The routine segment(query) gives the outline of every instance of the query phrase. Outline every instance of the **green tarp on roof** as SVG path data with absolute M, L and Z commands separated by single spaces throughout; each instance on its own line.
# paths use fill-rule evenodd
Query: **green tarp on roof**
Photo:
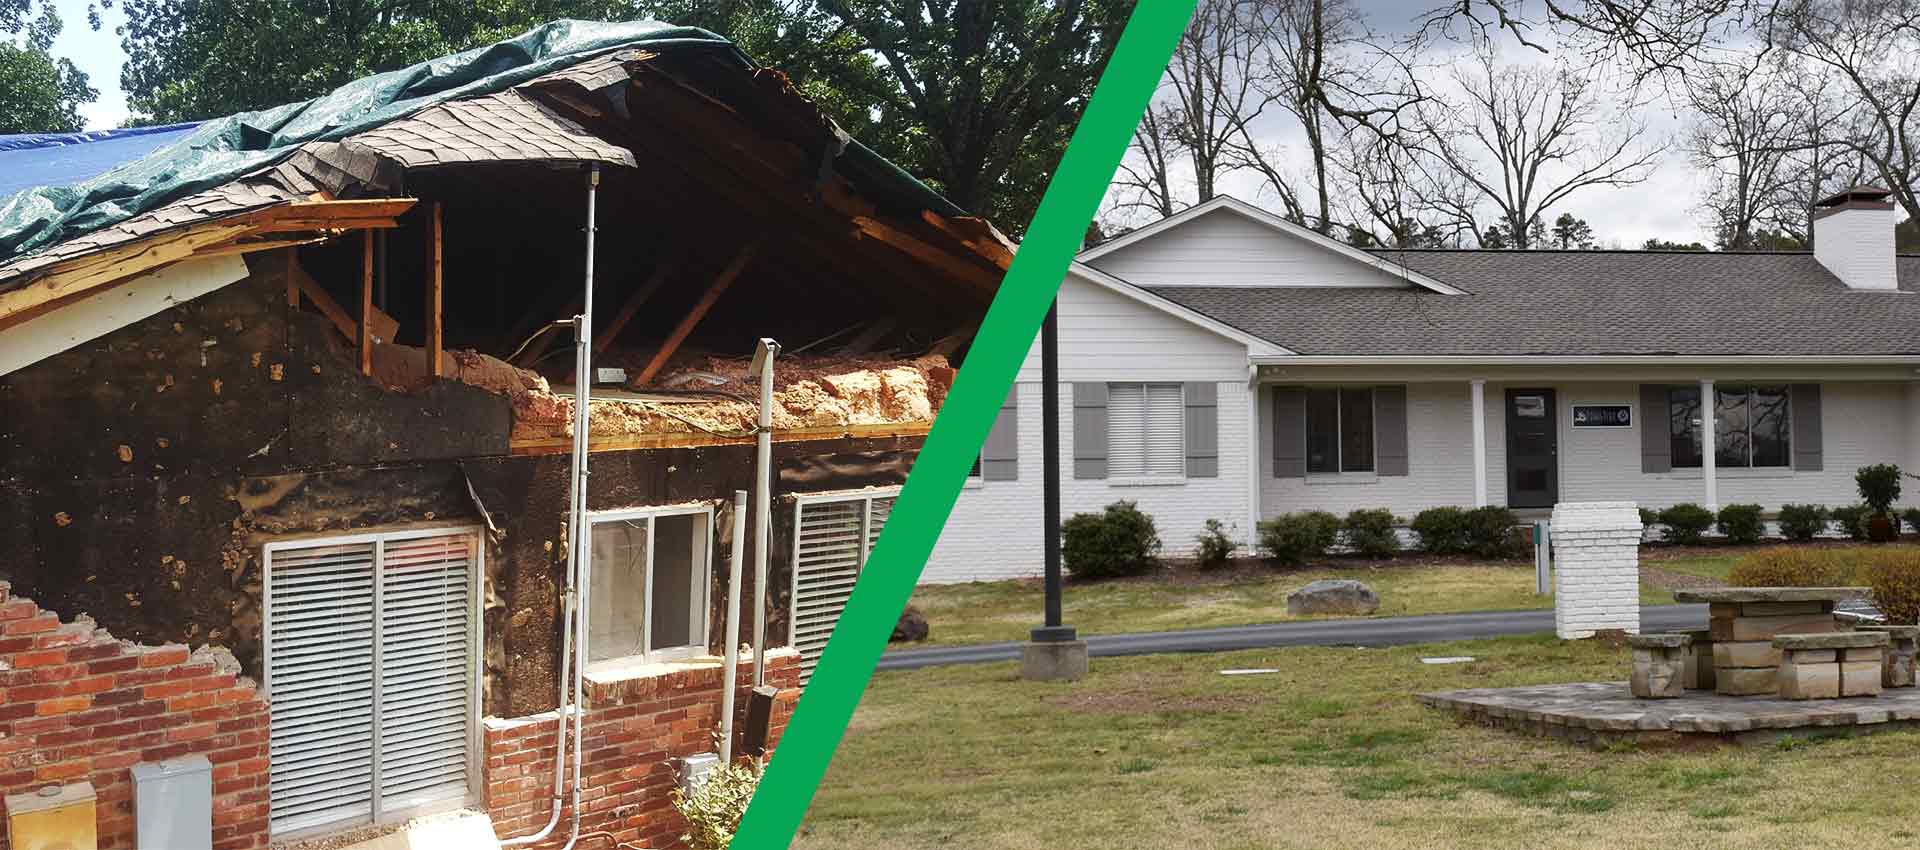
M 317 141 L 337 141 L 449 100 L 497 92 L 598 55 L 643 44 L 653 50 L 692 48 L 714 50 L 739 62 L 743 72 L 756 66 L 728 40 L 705 30 L 650 21 L 612 23 L 563 20 L 541 26 L 515 38 L 353 81 L 324 96 L 308 101 L 206 121 L 185 139 L 76 185 L 27 189 L 0 201 L 0 261 L 15 258 L 123 221 L 177 199 L 233 180 L 289 157 L 300 145 Z M 954 216 L 965 213 L 856 141 L 841 156 L 851 178 L 876 181 L 881 194 Z

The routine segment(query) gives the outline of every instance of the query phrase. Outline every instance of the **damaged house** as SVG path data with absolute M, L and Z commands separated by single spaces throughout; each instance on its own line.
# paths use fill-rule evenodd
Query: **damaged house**
M 757 67 L 717 36 L 663 25 L 560 22 L 500 44 L 359 81 L 317 101 L 205 123 L 179 141 L 68 190 L 31 190 L 0 201 L 0 580 L 0 775 L 14 847 L 27 846 L 25 795 L 59 785 L 62 801 L 92 806 L 99 847 L 160 847 L 142 808 L 161 805 L 156 774 L 210 786 L 208 821 L 175 813 L 219 848 L 250 848 L 379 828 L 440 809 L 484 812 L 498 838 L 556 847 L 578 832 L 642 847 L 675 845 L 681 828 L 668 794 L 701 753 L 757 751 L 777 738 L 1011 256 L 1009 242 L 845 135 L 777 71 Z M 575 435 L 584 422 L 588 482 L 579 526 L 570 527 Z M 592 313 L 582 345 L 571 319 Z

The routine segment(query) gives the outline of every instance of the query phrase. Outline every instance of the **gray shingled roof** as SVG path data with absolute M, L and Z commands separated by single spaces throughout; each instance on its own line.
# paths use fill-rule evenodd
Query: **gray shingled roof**
M 1901 292 L 1850 291 L 1810 254 L 1590 251 L 1375 251 L 1412 269 L 1467 291 L 1467 295 L 1449 296 L 1418 289 L 1323 289 L 1244 287 L 1149 287 L 1149 291 L 1302 355 L 1920 355 L 1920 256 L 1898 257 Z

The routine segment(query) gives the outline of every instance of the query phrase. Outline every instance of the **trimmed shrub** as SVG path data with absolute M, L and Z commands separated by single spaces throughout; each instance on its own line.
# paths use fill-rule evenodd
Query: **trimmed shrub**
M 1478 557 L 1497 559 L 1509 559 L 1522 557 L 1527 547 L 1516 532 L 1519 523 L 1512 511 L 1502 506 L 1484 506 L 1467 512 L 1468 538 L 1468 551 Z
M 1909 550 L 1885 550 L 1873 552 L 1858 574 L 1857 580 L 1872 588 L 1875 606 L 1886 616 L 1888 624 L 1913 625 L 1920 621 L 1920 551 Z
M 1158 567 L 1157 555 L 1161 542 L 1151 517 L 1138 510 L 1134 501 L 1119 501 L 1108 505 L 1101 514 L 1085 513 L 1077 514 L 1062 523 L 1062 556 L 1065 568 L 1077 579 L 1093 579 L 1140 575 Z
M 751 799 L 764 772 L 764 763 L 757 760 L 743 760 L 735 764 L 721 766 L 690 792 L 677 787 L 670 794 L 671 803 L 686 821 L 686 831 L 679 837 L 682 844 L 695 850 L 724 850 L 731 845 L 738 823 Z
M 1395 528 L 1398 520 L 1389 509 L 1358 509 L 1349 513 L 1342 525 L 1341 539 L 1345 546 L 1354 553 L 1374 559 L 1390 558 L 1400 550 L 1400 543 Z
M 1902 512 L 1902 516 L 1908 528 L 1913 532 L 1920 533 L 1920 508 L 1909 508 Z
M 1729 572 L 1728 583 L 1733 586 L 1768 587 L 1822 587 L 1847 585 L 1852 579 L 1851 555 L 1847 550 L 1813 549 L 1794 547 L 1775 547 L 1754 552 L 1741 559 Z
M 1830 515 L 1834 524 L 1852 540 L 1865 541 L 1868 536 L 1867 518 L 1871 511 L 1866 505 L 1857 504 L 1832 509 Z
M 1659 511 L 1658 520 L 1665 527 L 1661 538 L 1666 542 L 1679 545 L 1696 545 L 1700 543 L 1705 532 L 1715 524 L 1716 516 L 1705 508 L 1693 503 L 1682 503 Z
M 1736 504 L 1723 507 L 1719 512 L 1717 526 L 1718 530 L 1730 543 L 1748 545 L 1758 542 L 1764 534 L 1763 507 L 1757 504 Z
M 1641 523 L 1646 528 L 1650 529 L 1659 523 L 1659 516 L 1657 512 L 1647 508 L 1641 507 L 1638 511 Z
M 1470 544 L 1468 512 L 1458 507 L 1438 507 L 1421 511 L 1412 520 L 1410 528 L 1418 536 L 1418 547 L 1426 553 L 1437 555 L 1455 554 L 1467 551 Z
M 1261 553 L 1266 558 L 1286 565 L 1301 565 L 1309 559 L 1321 557 L 1338 541 L 1341 525 L 1339 518 L 1325 511 L 1307 511 L 1280 515 L 1258 524 L 1258 531 Z
M 1207 519 L 1205 523 L 1204 529 L 1196 538 L 1195 557 L 1201 569 L 1214 569 L 1230 564 L 1234 547 L 1234 543 L 1227 533 L 1228 526 L 1218 519 Z
M 1862 500 L 1873 514 L 1886 516 L 1892 514 L 1892 506 L 1901 496 L 1901 472 L 1899 466 L 1888 464 L 1878 464 L 1858 468 L 1856 475 L 1856 483 Z
M 1826 530 L 1829 519 L 1829 512 L 1824 506 L 1813 505 L 1787 504 L 1782 506 L 1778 516 L 1778 520 L 1782 536 L 1791 541 L 1809 542 Z

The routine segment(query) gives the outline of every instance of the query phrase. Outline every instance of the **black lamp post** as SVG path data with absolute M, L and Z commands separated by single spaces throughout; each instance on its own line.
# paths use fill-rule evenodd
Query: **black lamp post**
M 1049 306 L 1041 330 L 1042 426 L 1043 440 L 1043 534 L 1045 601 L 1044 625 L 1031 631 L 1031 639 L 1036 642 L 1051 643 L 1076 640 L 1074 627 L 1063 625 L 1060 523 L 1060 440 L 1057 303 Z

